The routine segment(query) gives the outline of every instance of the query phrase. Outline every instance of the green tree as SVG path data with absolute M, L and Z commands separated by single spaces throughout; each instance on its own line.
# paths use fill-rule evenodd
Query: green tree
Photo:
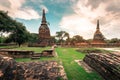
M 14 30 L 15 29 L 15 25 L 14 24 L 16 21 L 12 19 L 12 18 L 8 16 L 7 12 L 1 11 L 0 12 L 0 32 L 10 32 Z
M 93 39 L 87 39 L 86 41 L 87 43 L 91 43 Z
M 26 30 L 25 26 L 22 25 L 24 24 L 22 24 L 18 22 L 17 22 L 16 26 L 17 26 L 14 32 L 10 35 L 12 39 L 12 41 L 16 42 L 19 46 L 24 43 L 28 41 L 29 39 L 29 37 L 30 33 Z
M 10 37 L 9 41 L 13 41 L 20 45 L 28 40 L 29 33 L 26 29 L 24 25 L 22 23 L 18 22 L 17 21 L 12 19 L 12 18 L 8 16 L 7 12 L 0 11 L 0 27 L 1 37 L 2 35 L 2 34 L 6 32 L 7 33 L 11 33 L 9 39 Z
M 119 43 L 120 41 L 120 39 L 116 38 L 111 38 L 113 39 L 109 40 L 109 43 Z
M 70 37 L 69 33 L 65 32 L 64 38 L 65 36 L 66 38 L 66 44 L 69 45 L 70 41 Z
M 75 45 L 76 43 L 83 42 L 86 40 L 84 39 L 83 38 L 83 37 L 79 35 L 76 35 L 71 38 L 70 39 L 70 43 L 71 45 Z
M 58 39 L 58 43 L 62 44 L 66 39 L 69 39 L 69 33 L 68 33 L 65 31 L 59 31 L 57 32 L 56 33 L 56 38 Z
M 37 42 L 38 38 L 38 34 L 36 33 L 30 33 L 29 38 L 29 42 L 32 43 Z
M 13 19 L 8 16 L 7 13 L 8 12 L 0 11 L 0 35 L 1 39 L 0 37 L 0 42 L 4 42 L 2 41 L 3 37 L 2 39 L 3 35 L 3 33 L 7 33 L 13 30 L 14 29 L 13 26 L 12 22 L 13 24 Z
M 55 37 L 56 36 L 51 36 L 51 42 L 55 44 L 57 41 Z
M 4 43 L 6 39 L 6 37 L 4 36 L 0 36 L 0 43 Z
M 76 43 L 81 42 L 85 41 L 84 40 L 82 36 L 76 35 L 74 36 L 73 37 L 73 38 Z

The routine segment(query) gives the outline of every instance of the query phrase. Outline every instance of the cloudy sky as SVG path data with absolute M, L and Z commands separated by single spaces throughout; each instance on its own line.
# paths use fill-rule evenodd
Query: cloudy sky
M 47 20 L 50 24 L 49 27 L 51 31 L 51 35 L 55 35 L 56 31 L 64 30 L 65 31 L 70 32 L 68 33 L 72 36 L 75 35 L 79 35 L 85 37 L 83 38 L 88 39 L 93 38 L 93 35 L 96 29 L 96 22 L 98 18 L 100 21 L 100 27 L 101 31 L 103 34 L 107 39 L 114 38 L 120 38 L 120 0 L 0 0 L 0 10 L 8 11 L 9 16 L 21 22 L 26 26 L 27 30 L 31 32 L 32 33 L 38 33 L 38 29 L 41 23 L 42 9 L 45 9 L 46 11 L 46 16 Z

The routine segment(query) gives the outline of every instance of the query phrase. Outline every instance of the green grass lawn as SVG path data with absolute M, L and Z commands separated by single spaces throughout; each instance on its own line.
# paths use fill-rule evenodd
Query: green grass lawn
M 50 49 L 50 47 L 42 47 L 44 48 L 40 47 L 17 47 L 13 49 L 18 50 L 29 50 L 39 53 L 43 51 L 43 50 Z
M 3 48 L 8 49 L 14 48 L 19 46 L 14 45 L 16 46 L 0 46 L 0 49 L 5 49 Z
M 62 62 L 65 69 L 65 71 L 67 74 L 68 79 L 71 80 L 102 80 L 102 79 L 98 74 L 94 72 L 90 73 L 87 73 L 82 67 L 77 64 L 74 60 L 79 60 L 77 59 L 82 60 L 84 58 L 85 54 L 81 54 L 81 53 L 76 51 L 76 48 L 57 48 L 56 50 L 58 54 L 59 58 Z
M 68 78 L 68 80 L 102 80 L 102 79 L 96 72 L 88 73 L 80 66 L 74 61 L 77 60 L 82 60 L 85 56 L 85 54 L 81 53 L 76 51 L 76 48 L 62 48 L 58 47 L 57 49 L 56 47 L 56 52 L 58 53 L 58 57 L 45 57 L 47 58 L 43 57 L 38 60 L 38 61 L 53 60 L 60 62 L 62 62 L 62 66 L 63 65 Z M 35 52 L 39 52 L 45 49 L 49 49 L 49 47 L 45 48 L 27 47 L 23 47 L 19 48 L 14 48 L 16 49 L 21 50 L 25 49 L 23 50 L 34 50 Z M 20 59 L 16 59 L 17 62 L 20 62 L 23 61 L 21 62 L 30 61 L 32 60 L 29 58 L 24 58 Z M 32 61 L 34 61 L 33 59 Z

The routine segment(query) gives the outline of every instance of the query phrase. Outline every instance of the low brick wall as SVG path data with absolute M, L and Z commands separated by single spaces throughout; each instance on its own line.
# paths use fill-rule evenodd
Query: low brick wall
M 120 52 L 119 54 L 107 53 L 109 54 L 97 53 L 89 53 L 91 54 L 87 54 L 84 59 L 83 61 L 85 62 L 96 71 L 106 80 L 120 80 Z
M 0 46 L 15 46 L 17 44 L 13 43 L 0 43 Z
M 41 54 L 41 56 L 48 57 L 53 57 L 55 54 L 54 50 L 50 49 L 51 50 L 43 50 Z
M 34 51 L 29 51 L 21 50 L 17 50 L 5 49 L 1 49 L 0 52 L 0 54 L 12 57 L 13 58 L 30 58 L 34 53 Z
M 5 49 L 1 49 L 0 52 L 0 54 L 14 58 L 25 58 L 38 57 L 54 57 L 55 56 L 55 52 L 54 49 L 44 50 L 40 53 L 34 53 L 34 51 L 18 50 Z

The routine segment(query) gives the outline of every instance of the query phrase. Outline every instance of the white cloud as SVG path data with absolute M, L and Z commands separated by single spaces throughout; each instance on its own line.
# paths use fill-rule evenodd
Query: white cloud
M 18 10 L 17 13 L 14 13 L 13 17 L 18 18 L 29 20 L 33 19 L 37 19 L 40 18 L 40 17 L 36 11 L 32 9 L 28 8 L 26 8 L 22 10 Z M 11 14 L 11 16 L 12 16 L 12 15 Z
M 85 38 L 89 38 L 93 36 L 90 34 L 94 34 L 92 33 L 94 30 L 94 25 L 88 20 L 90 19 L 85 18 L 81 18 L 81 16 L 77 15 L 69 15 L 71 16 L 67 16 L 63 18 L 60 24 L 62 26 L 59 26 L 63 29 L 61 30 L 65 30 L 71 33 L 73 33 L 71 34 L 69 34 L 73 36 L 73 34 L 76 35 L 79 34 Z
M 86 39 L 93 38 L 94 33 L 96 29 L 96 23 L 97 19 L 100 19 L 100 25 L 101 31 L 106 38 L 113 38 L 115 37 L 120 38 L 119 33 L 120 29 L 119 24 L 120 26 L 120 15 L 119 17 L 120 11 L 115 11 L 119 9 L 115 7 L 119 6 L 116 3 L 118 0 L 99 2 L 98 1 L 97 7 L 95 6 L 94 8 L 93 4 L 89 4 L 88 6 L 89 0 L 79 0 L 76 5 L 73 5 L 73 11 L 76 12 L 67 16 L 63 16 L 63 17 L 60 23 L 61 26 L 59 27 L 63 30 L 65 30 L 71 33 L 78 34 L 82 36 Z M 115 4 L 114 5 L 114 8 L 111 9 L 110 6 L 111 8 L 111 3 Z M 109 11 L 107 10 L 108 8 L 109 10 Z
M 6 0 L 2 1 L 4 0 L 0 0 L 1 4 L 0 5 L 0 10 L 8 11 L 8 13 L 11 17 L 15 18 L 26 19 L 27 20 L 36 19 L 40 18 L 39 14 L 37 13 L 38 12 L 33 9 L 29 7 L 25 7 L 21 6 L 27 1 L 25 0 L 10 0 L 4 1 Z M 4 4 L 8 4 L 9 2 L 9 6 L 4 5 Z

